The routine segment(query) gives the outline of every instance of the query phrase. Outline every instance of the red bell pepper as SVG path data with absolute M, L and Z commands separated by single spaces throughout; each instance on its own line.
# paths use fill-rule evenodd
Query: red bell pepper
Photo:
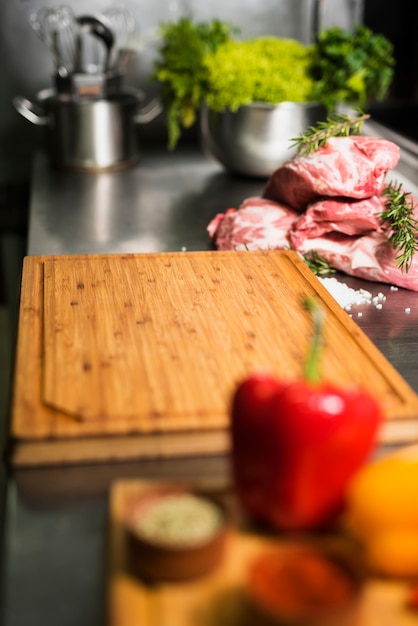
M 232 464 L 233 477 L 239 499 L 243 508 L 250 516 L 279 530 L 300 530 L 325 526 L 334 520 L 343 507 L 345 490 L 352 475 L 368 458 L 375 442 L 377 432 L 383 418 L 381 407 L 374 398 L 361 389 L 340 388 L 329 383 L 318 380 L 318 358 L 321 346 L 322 321 L 318 307 L 311 304 L 315 331 L 303 379 L 286 383 L 266 374 L 254 374 L 239 384 L 233 398 L 231 414 Z

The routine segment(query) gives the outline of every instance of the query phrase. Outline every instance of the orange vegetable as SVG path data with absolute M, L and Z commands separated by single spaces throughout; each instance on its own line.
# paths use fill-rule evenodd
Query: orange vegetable
M 366 561 L 372 570 L 385 575 L 401 577 L 418 576 L 418 446 L 412 446 L 399 453 L 389 456 L 361 468 L 353 478 L 347 491 L 346 508 L 346 520 L 348 529 L 364 546 Z

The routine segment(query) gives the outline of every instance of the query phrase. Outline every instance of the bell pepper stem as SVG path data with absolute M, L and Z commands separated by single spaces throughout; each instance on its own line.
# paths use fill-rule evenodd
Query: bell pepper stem
M 325 318 L 325 314 L 318 304 L 311 298 L 306 298 L 305 303 L 305 308 L 311 313 L 313 324 L 313 331 L 309 349 L 304 368 L 304 379 L 312 383 L 316 383 L 319 382 L 321 377 L 319 359 L 323 341 L 323 331 Z

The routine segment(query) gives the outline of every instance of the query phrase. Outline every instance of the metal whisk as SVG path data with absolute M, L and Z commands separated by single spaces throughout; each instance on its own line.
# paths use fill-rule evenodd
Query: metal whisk
M 130 60 L 134 52 L 132 44 L 136 41 L 139 29 L 137 21 L 134 14 L 126 7 L 122 6 L 112 6 L 103 11 L 102 14 L 107 21 L 115 37 L 115 55 L 111 63 L 119 70 L 123 71 Z
M 29 16 L 29 23 L 37 36 L 45 43 L 52 53 L 57 73 L 61 76 L 66 76 L 73 71 L 76 63 L 77 49 L 78 27 L 76 18 L 71 8 L 64 5 L 48 8 L 44 7 Z

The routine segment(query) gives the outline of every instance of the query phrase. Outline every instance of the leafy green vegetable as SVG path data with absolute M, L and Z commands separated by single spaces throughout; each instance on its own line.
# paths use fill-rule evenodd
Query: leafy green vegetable
M 305 262 L 314 274 L 318 276 L 326 276 L 330 274 L 336 273 L 336 269 L 316 251 L 312 250 L 303 256 Z
M 292 139 L 293 143 L 290 147 L 296 147 L 298 155 L 308 155 L 315 151 L 326 143 L 330 137 L 357 135 L 361 133 L 361 127 L 364 121 L 370 118 L 370 114 L 363 114 L 360 110 L 358 116 L 351 116 L 344 114 L 334 113 L 330 113 L 325 121 L 319 121 L 316 127 L 312 126 L 298 136 Z
M 403 191 L 402 184 L 389 183 L 382 192 L 387 198 L 385 209 L 379 215 L 383 223 L 388 225 L 390 232 L 388 239 L 396 253 L 396 257 L 397 267 L 408 272 L 413 256 L 418 250 L 418 224 L 414 216 L 414 203 L 411 194 Z
M 384 98 L 392 81 L 395 63 L 393 55 L 393 44 L 382 35 L 373 33 L 370 29 L 364 26 L 356 26 L 352 33 L 335 26 L 323 31 L 319 34 L 313 53 L 310 73 L 315 82 L 313 93 L 313 98 L 322 101 L 331 110 L 339 103 L 346 103 L 364 105 L 368 99 L 373 98 L 380 100 Z
M 206 55 L 203 61 L 208 72 L 206 101 L 209 107 L 217 112 L 226 109 L 235 111 L 241 106 L 256 102 L 262 102 L 276 104 L 284 101 L 305 102 L 312 100 L 313 80 L 307 75 L 312 52 L 310 48 L 295 40 L 275 37 L 260 37 L 242 41 L 230 40 L 220 45 L 213 54 Z
M 218 46 L 228 40 L 236 29 L 229 25 L 218 20 L 207 23 L 203 22 L 193 23 L 190 18 L 185 17 L 176 22 L 162 24 L 160 28 L 163 41 L 160 51 L 160 59 L 156 61 L 154 73 L 151 77 L 162 84 L 161 96 L 165 111 L 170 149 L 174 148 L 180 136 L 181 126 L 188 128 L 195 122 L 196 113 L 207 93 L 207 77 L 208 71 L 203 62 L 205 55 L 214 52 Z
M 168 148 L 173 149 L 177 144 L 182 128 L 188 128 L 194 124 L 198 110 L 205 100 L 214 111 L 230 110 L 235 111 L 241 106 L 257 102 L 276 104 L 285 101 L 302 102 L 321 101 L 332 111 L 339 102 L 362 107 L 370 97 L 383 98 L 389 88 L 393 74 L 392 44 L 382 35 L 375 35 L 366 27 L 357 26 L 353 33 L 335 27 L 322 31 L 314 45 L 306 46 L 296 40 L 274 37 L 263 37 L 240 41 L 233 38 L 238 28 L 218 20 L 194 23 L 190 17 L 183 17 L 179 21 L 161 24 L 162 43 L 151 79 L 156 79 L 160 84 L 168 131 Z

